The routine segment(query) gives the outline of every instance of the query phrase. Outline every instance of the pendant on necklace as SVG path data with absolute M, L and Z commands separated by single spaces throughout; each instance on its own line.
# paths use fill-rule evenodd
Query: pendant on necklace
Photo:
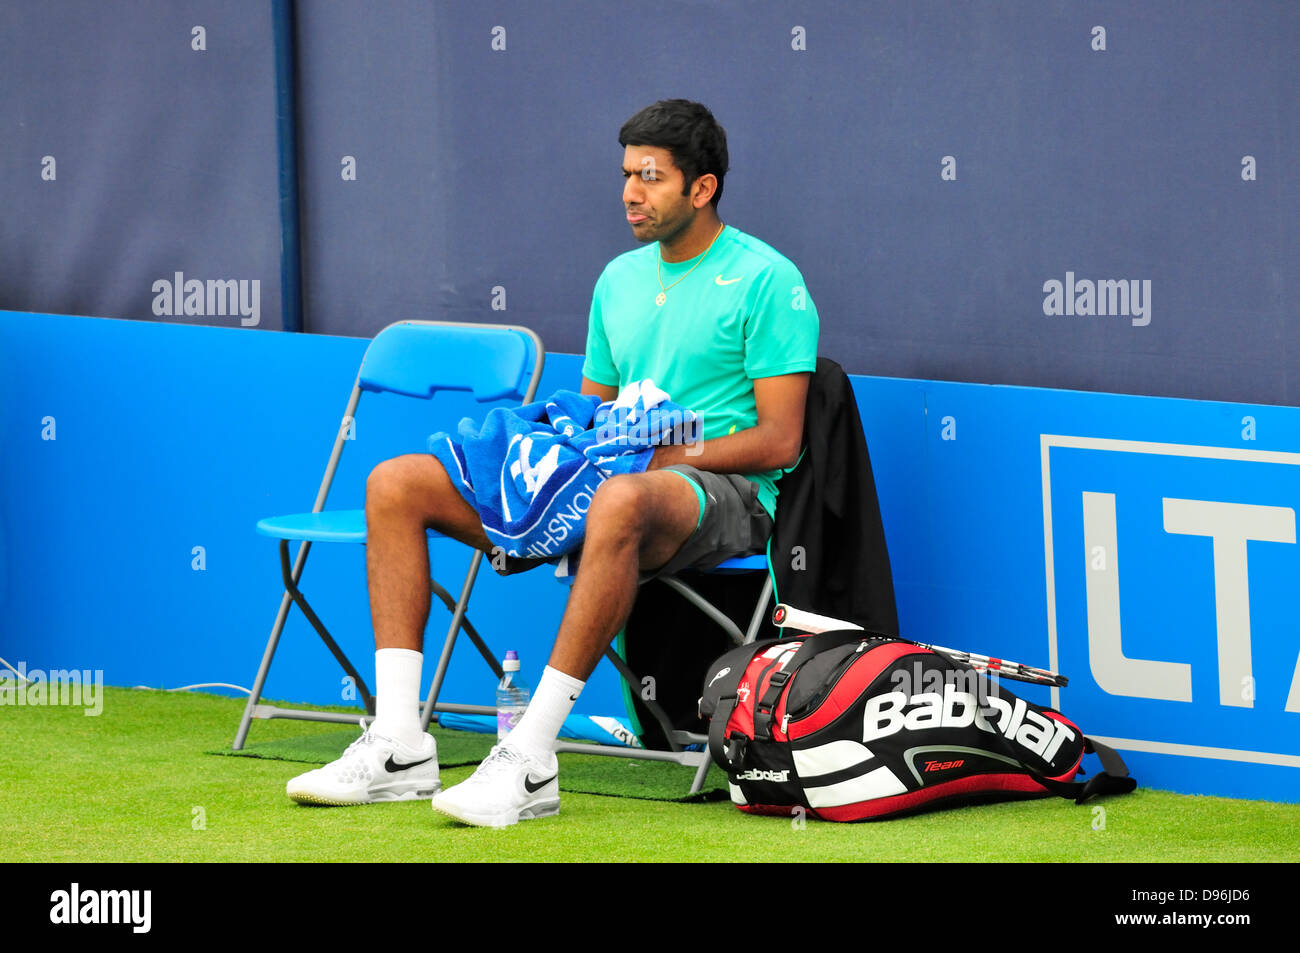
M 663 306 L 666 301 L 666 293 L 662 291 L 656 296 L 656 304 L 659 306 Z

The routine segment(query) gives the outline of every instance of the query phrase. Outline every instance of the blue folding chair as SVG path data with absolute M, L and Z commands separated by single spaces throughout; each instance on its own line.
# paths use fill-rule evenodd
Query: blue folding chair
M 263 705 L 260 699 L 291 604 L 296 604 L 355 685 L 367 713 L 374 715 L 374 698 L 365 682 L 300 591 L 299 584 L 312 543 L 366 543 L 365 510 L 323 511 L 348 434 L 353 425 L 362 392 L 387 393 L 428 400 L 441 391 L 470 391 L 479 403 L 504 401 L 527 403 L 534 399 L 546 356 L 541 340 L 532 330 L 516 326 L 404 320 L 384 328 L 367 348 L 311 512 L 262 519 L 257 525 L 258 533 L 280 540 L 279 553 L 285 591 L 232 749 L 242 749 L 253 718 L 280 718 L 355 723 L 356 715 Z M 456 639 L 462 628 L 499 679 L 499 664 L 464 614 L 484 553 L 475 550 L 458 599 L 453 600 L 447 590 L 431 578 L 431 589 L 453 614 L 422 714 L 422 725 L 426 729 L 435 711 L 495 715 L 494 707 L 440 703 L 438 698 Z M 291 539 L 302 542 L 291 565 L 288 548 Z

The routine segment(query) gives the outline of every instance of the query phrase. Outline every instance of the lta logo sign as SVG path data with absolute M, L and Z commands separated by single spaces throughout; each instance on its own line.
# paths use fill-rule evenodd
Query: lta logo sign
M 1300 626 L 1296 623 L 1300 549 L 1296 544 L 1296 510 L 1300 505 L 1300 453 L 1043 434 L 1041 450 L 1050 668 L 1072 675 L 1068 710 L 1099 733 L 1123 734 L 1121 748 L 1300 767 Z

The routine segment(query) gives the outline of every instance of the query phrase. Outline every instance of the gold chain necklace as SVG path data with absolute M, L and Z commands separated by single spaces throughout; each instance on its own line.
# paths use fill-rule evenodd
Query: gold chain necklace
M 719 231 L 696 263 L 684 274 L 670 285 L 666 287 L 663 285 L 661 268 L 662 262 L 662 256 L 658 256 L 657 279 L 661 289 L 655 300 L 658 306 L 663 306 L 667 298 L 666 292 L 684 279 L 700 265 L 726 226 L 720 225 Z

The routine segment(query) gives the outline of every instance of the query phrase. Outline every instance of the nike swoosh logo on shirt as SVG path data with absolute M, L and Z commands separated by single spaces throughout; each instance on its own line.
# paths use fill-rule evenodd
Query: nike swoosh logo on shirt
M 715 278 L 715 283 L 720 286 L 725 286 L 742 280 L 743 276 L 731 279 L 724 280 L 721 274 L 718 274 Z
M 531 776 L 525 774 L 524 781 L 524 785 L 528 793 L 534 793 L 556 778 L 557 774 L 550 777 L 539 781 L 534 781 Z
M 432 760 L 432 756 L 419 761 L 408 763 L 399 763 L 395 761 L 392 755 L 390 755 L 384 765 L 385 771 L 389 773 L 394 773 L 414 767 L 428 762 Z

